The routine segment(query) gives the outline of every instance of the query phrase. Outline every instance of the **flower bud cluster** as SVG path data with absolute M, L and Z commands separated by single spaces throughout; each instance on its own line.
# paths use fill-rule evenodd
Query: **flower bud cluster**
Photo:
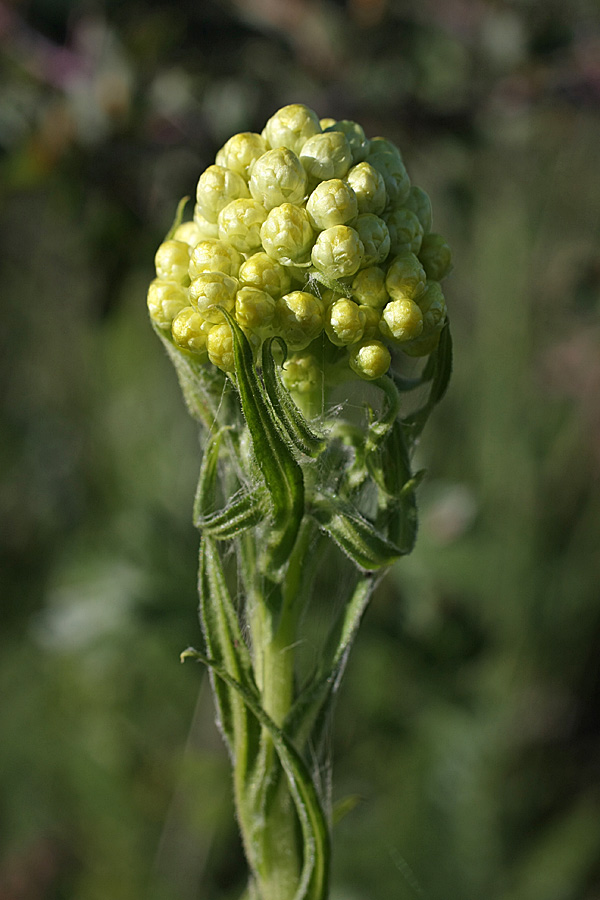
M 371 381 L 386 373 L 395 347 L 412 356 L 426 356 L 436 348 L 446 317 L 446 304 L 440 283 L 452 267 L 451 252 L 443 236 L 433 232 L 431 204 L 425 191 L 411 183 L 398 148 L 385 138 L 368 139 L 358 123 L 321 118 L 307 107 L 296 103 L 278 110 L 261 133 L 240 133 L 229 139 L 198 181 L 193 219 L 180 224 L 158 249 L 155 260 L 156 276 L 148 291 L 148 306 L 153 322 L 183 350 L 228 372 L 233 368 L 231 334 L 221 310 L 232 314 L 256 351 L 266 337 L 280 336 L 289 350 L 283 378 L 291 389 L 301 392 L 314 387 L 318 358 L 335 359 L 335 368 Z M 318 352 L 309 346 L 316 341 L 329 342 L 331 352 Z

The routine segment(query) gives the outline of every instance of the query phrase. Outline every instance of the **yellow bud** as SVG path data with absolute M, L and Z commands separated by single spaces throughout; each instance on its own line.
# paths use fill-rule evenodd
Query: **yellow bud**
M 270 328 L 275 314 L 275 300 L 267 292 L 248 286 L 240 289 L 237 293 L 235 301 L 235 317 L 239 325 L 244 331 L 256 333 L 260 335 L 266 335 Z
M 242 260 L 240 253 L 230 244 L 217 240 L 203 240 L 192 249 L 189 264 L 189 275 L 193 279 L 206 272 L 221 272 L 232 277 L 237 277 Z
M 166 330 L 170 329 L 173 320 L 181 310 L 188 306 L 188 299 L 186 290 L 177 283 L 155 279 L 149 286 L 147 301 L 150 317 L 157 327 Z
M 423 315 L 419 307 L 413 300 L 407 299 L 394 300 L 387 304 L 383 311 L 379 330 L 387 337 L 399 342 L 411 340 L 421 335 L 423 328 Z
M 193 307 L 189 306 L 182 310 L 173 321 L 172 326 L 172 333 L 174 341 L 178 346 L 195 354 L 206 355 L 207 334 L 205 320 Z
M 169 240 L 162 243 L 157 250 L 155 257 L 155 264 L 157 277 L 164 280 L 182 283 L 187 279 L 188 271 L 190 249 L 188 244 L 182 241 L 176 240 Z
M 381 342 L 377 340 L 366 340 L 350 349 L 349 364 L 352 370 L 363 379 L 372 380 L 382 377 L 388 370 L 391 363 L 391 355 L 387 347 Z
M 180 241 L 186 243 L 189 247 L 193 247 L 205 237 L 197 223 L 194 221 L 188 221 L 179 225 L 175 231 L 173 237 L 174 240 Z
M 379 337 L 380 332 L 379 327 L 381 316 L 380 311 L 372 306 L 364 305 L 359 305 L 359 309 L 364 316 L 364 321 L 363 340 L 370 340 Z
M 271 295 L 276 298 L 289 291 L 291 280 L 288 270 L 265 252 L 259 251 L 246 259 L 239 269 L 239 280 L 241 285 L 254 287 Z
M 322 332 L 324 323 L 323 316 L 323 304 L 316 296 L 304 291 L 295 291 L 281 297 L 277 302 L 276 317 L 276 331 L 285 341 L 290 350 L 300 350 L 305 348 Z
M 226 323 L 213 325 L 208 334 L 206 343 L 209 359 L 214 365 L 226 372 L 230 372 L 234 370 L 233 341 L 230 326 Z
M 386 277 L 386 289 L 392 299 L 397 300 L 406 298 L 413 299 L 419 295 L 424 288 L 426 280 L 425 272 L 420 262 L 412 252 L 407 251 L 395 257 L 388 269 Z
M 351 291 L 353 296 L 359 304 L 370 306 L 379 309 L 383 308 L 390 298 L 386 286 L 386 273 L 380 268 L 376 266 L 371 266 L 360 270 L 355 276 L 352 282 Z
M 323 370 L 313 355 L 309 353 L 294 354 L 287 359 L 282 370 L 282 381 L 287 389 L 299 394 L 311 394 L 322 385 L 323 377 Z
M 365 314 L 355 302 L 346 298 L 341 298 L 327 308 L 325 316 L 325 330 L 331 342 L 337 346 L 342 346 L 352 344 L 362 339 L 366 320 Z
M 221 272 L 204 272 L 192 281 L 189 291 L 190 299 L 192 303 L 206 320 L 215 324 L 224 321 L 222 314 L 217 307 L 225 308 L 229 313 L 233 311 L 238 284 L 237 280 Z

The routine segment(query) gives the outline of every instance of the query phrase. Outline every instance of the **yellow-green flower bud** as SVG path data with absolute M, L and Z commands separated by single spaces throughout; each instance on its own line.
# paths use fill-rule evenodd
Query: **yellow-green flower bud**
M 268 331 L 273 321 L 275 313 L 275 300 L 266 292 L 253 287 L 246 286 L 241 288 L 237 293 L 235 301 L 235 317 L 241 328 L 245 331 L 265 335 Z
M 219 368 L 226 372 L 231 372 L 235 369 L 233 350 L 233 340 L 230 326 L 226 323 L 214 324 L 208 333 L 206 341 L 206 347 L 210 361 Z
M 260 251 L 247 258 L 240 268 L 239 275 L 240 284 L 244 286 L 251 286 L 267 293 L 275 299 L 289 291 L 291 284 L 291 278 L 288 270 L 265 252 Z
M 390 235 L 386 224 L 382 218 L 370 213 L 366 213 L 358 216 L 353 226 L 358 233 L 364 247 L 364 255 L 361 265 L 366 267 L 376 265 L 382 262 L 387 258 L 390 248 Z
M 404 204 L 406 208 L 412 210 L 417 216 L 421 224 L 425 234 L 431 231 L 432 223 L 432 208 L 430 199 L 427 193 L 421 188 L 415 185 L 412 185 L 408 196 Z
M 232 136 L 216 154 L 216 163 L 233 171 L 242 176 L 248 182 L 255 161 L 269 150 L 266 142 L 260 134 L 249 132 L 244 132 Z
M 445 299 L 439 282 L 435 281 L 427 281 L 424 291 L 415 299 L 423 314 L 423 335 L 433 333 L 441 330 L 446 320 L 447 311 Z
M 233 201 L 221 210 L 218 217 L 219 239 L 228 242 L 238 251 L 246 254 L 254 252 L 261 246 L 260 229 L 268 213 L 258 201 L 251 199 L 239 199 Z
M 170 281 L 164 281 L 156 278 L 149 286 L 147 297 L 147 304 L 150 316 L 157 327 L 165 330 L 170 329 L 173 320 L 181 310 L 188 305 L 187 292 L 180 285 Z
M 237 173 L 220 165 L 211 165 L 203 172 L 198 182 L 196 195 L 199 212 L 210 222 L 216 223 L 220 211 L 234 199 L 250 197 L 245 180 Z
M 320 123 L 321 128 L 324 132 L 328 128 L 335 125 L 337 120 L 333 118 L 321 118 Z
M 292 104 L 279 109 L 267 122 L 263 133 L 272 149 L 284 147 L 299 153 L 303 145 L 310 137 L 321 132 L 321 126 L 317 114 L 305 105 L 299 104 Z
M 309 183 L 313 184 L 319 181 L 336 178 L 342 178 L 348 171 L 352 163 L 352 152 L 344 134 L 338 130 L 315 135 L 305 142 L 299 155 L 300 160 L 307 174 Z
M 167 240 L 160 245 L 155 256 L 155 265 L 157 277 L 163 280 L 182 283 L 187 279 L 190 254 L 190 249 L 188 244 L 182 241 L 176 240 Z
M 355 276 L 352 282 L 351 291 L 354 298 L 359 304 L 368 306 L 378 309 L 382 309 L 390 299 L 386 286 L 386 274 L 381 268 L 374 266 L 361 269 Z
M 309 353 L 295 354 L 289 357 L 284 364 L 282 371 L 282 381 L 287 389 L 299 394 L 310 394 L 320 388 L 323 378 L 323 370 L 313 355 Z
M 400 207 L 394 209 L 385 216 L 390 235 L 391 245 L 391 253 L 395 255 L 408 251 L 417 254 L 420 249 L 423 237 L 423 228 L 418 218 L 414 212 L 405 207 Z
M 376 308 L 368 305 L 360 304 L 359 309 L 364 315 L 364 321 L 363 340 L 369 340 L 377 338 L 380 336 L 380 331 L 379 326 L 381 318 L 380 311 Z
M 308 346 L 323 330 L 324 322 L 322 302 L 312 294 L 304 291 L 295 291 L 281 297 L 276 303 L 276 318 L 275 323 L 276 333 L 282 337 L 290 350 L 301 350 Z
M 397 159 L 402 160 L 402 155 L 397 145 L 388 139 L 381 136 L 373 137 L 368 143 L 367 152 L 367 159 L 371 156 L 377 154 L 389 154 L 396 157 Z
M 399 342 L 411 340 L 421 335 L 423 328 L 423 315 L 418 305 L 412 300 L 406 298 L 399 300 L 393 300 L 384 307 L 380 324 L 380 330 L 384 336 Z
M 206 355 L 207 338 L 206 324 L 202 316 L 192 306 L 187 306 L 179 312 L 172 324 L 172 333 L 176 345 L 195 354 Z
M 345 180 L 353 190 L 356 196 L 359 214 L 368 213 L 380 215 L 386 207 L 387 199 L 384 180 L 382 174 L 367 162 L 360 162 L 349 170 Z
M 203 216 L 197 203 L 196 202 L 194 209 L 194 215 L 193 220 L 200 233 L 200 236 L 198 240 L 217 239 L 218 237 L 218 226 L 217 222 L 210 222 Z
M 428 233 L 424 237 L 418 254 L 428 278 L 437 281 L 441 280 L 452 270 L 452 254 L 449 246 L 441 235 L 434 233 Z
M 271 210 L 261 228 L 260 234 L 263 247 L 268 255 L 283 264 L 306 262 L 314 240 L 314 233 L 305 208 L 289 203 L 284 203 Z
M 365 159 L 367 153 L 369 148 L 369 142 L 362 127 L 356 122 L 349 120 L 341 120 L 339 121 L 334 121 L 326 128 L 322 126 L 324 131 L 332 132 L 335 131 L 341 132 L 345 135 L 351 150 L 353 163 L 357 163 Z
M 384 180 L 388 202 L 396 207 L 402 205 L 408 197 L 411 184 L 400 155 L 388 152 L 375 152 L 368 155 L 367 162 L 379 171 L 382 175 Z
M 240 253 L 228 243 L 217 240 L 203 240 L 192 249 L 189 264 L 189 276 L 194 279 L 204 272 L 220 272 L 233 277 L 237 277 L 242 260 Z
M 189 292 L 191 302 L 206 320 L 213 323 L 219 323 L 223 321 L 223 317 L 218 307 L 222 307 L 229 312 L 233 311 L 238 283 L 236 278 L 231 277 L 220 271 L 203 272 L 191 282 Z
M 425 272 L 418 258 L 412 253 L 407 251 L 395 257 L 388 269 L 386 279 L 386 289 L 391 298 L 395 300 L 408 299 L 413 299 L 419 295 L 425 287 L 426 277 Z
M 187 243 L 190 248 L 194 247 L 199 241 L 201 241 L 204 237 L 199 227 L 195 221 L 187 221 L 180 224 L 175 231 L 173 235 L 173 240 L 175 240 Z
M 351 348 L 349 358 L 349 364 L 352 370 L 363 379 L 372 380 L 379 378 L 386 374 L 391 363 L 391 355 L 387 347 L 381 342 L 377 340 L 366 340 Z
M 340 298 L 328 307 L 325 314 L 325 330 L 331 342 L 337 346 L 343 346 L 355 343 L 362 339 L 366 320 L 365 314 L 354 301 L 346 298 Z
M 350 186 L 341 180 L 333 178 L 320 183 L 311 194 L 307 202 L 306 207 L 311 223 L 315 229 L 324 230 L 336 225 L 344 225 L 355 219 L 358 213 L 358 208 L 356 196 Z
M 346 225 L 336 225 L 325 230 L 320 233 L 311 252 L 311 259 L 314 265 L 327 279 L 336 280 L 354 275 L 360 267 L 364 254 L 364 247 L 356 230 Z
M 305 171 L 297 155 L 288 148 L 281 147 L 267 152 L 256 161 L 253 167 L 249 183 L 250 192 L 253 198 L 261 203 L 267 211 L 284 203 L 299 204 L 303 202 L 306 191 L 307 180 Z

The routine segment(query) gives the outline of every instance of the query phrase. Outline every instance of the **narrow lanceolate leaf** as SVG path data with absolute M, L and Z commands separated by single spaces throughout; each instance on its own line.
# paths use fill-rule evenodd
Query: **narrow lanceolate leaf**
M 381 416 L 374 418 L 371 416 L 365 447 L 368 452 L 378 446 L 384 438 L 396 420 L 400 409 L 400 400 L 398 391 L 391 378 L 384 376 L 375 381 L 374 384 L 381 389 L 385 396 L 387 403 L 387 407 Z
M 223 509 L 209 515 L 198 517 L 195 522 L 196 526 L 206 535 L 218 540 L 226 540 L 235 537 L 243 531 L 257 525 L 264 519 L 267 506 L 264 488 L 258 488 L 252 491 L 243 489 L 235 494 Z
M 262 386 L 255 368 L 250 344 L 237 323 L 224 309 L 223 314 L 231 328 L 236 379 L 243 412 L 252 438 L 254 453 L 269 495 L 272 524 L 268 541 L 266 558 L 271 569 L 276 571 L 287 561 L 294 545 L 304 511 L 304 485 L 302 471 L 290 448 L 282 436 L 274 420 Z
M 193 520 L 195 527 L 202 527 L 200 523 L 208 516 L 214 513 L 216 500 L 215 488 L 217 475 L 217 469 L 222 432 L 218 430 L 207 437 L 201 464 L 200 472 L 193 509 Z
M 200 549 L 199 580 L 200 612 L 205 641 L 209 653 L 232 677 L 244 684 L 247 690 L 256 693 L 249 651 L 244 641 L 234 605 L 228 590 L 218 550 L 211 538 L 202 537 Z M 213 684 L 218 709 L 220 725 L 229 748 L 236 761 L 236 767 L 243 771 L 251 766 L 259 744 L 259 735 L 253 721 L 249 723 L 246 707 L 239 695 L 217 679 Z
M 359 568 L 368 571 L 374 571 L 392 564 L 402 555 L 402 550 L 377 531 L 376 527 L 348 504 L 339 499 L 333 500 L 323 497 L 315 499 L 310 510 L 321 529 L 327 532 L 338 545 L 355 563 Z
M 217 661 L 189 648 L 181 658 L 195 658 L 211 668 L 215 674 L 230 689 L 237 694 L 255 718 L 258 724 L 268 731 L 287 778 L 300 823 L 303 841 L 303 866 L 295 900 L 327 900 L 330 851 L 329 831 L 324 812 L 313 781 L 302 758 L 284 731 L 278 728 L 262 707 L 254 692 L 250 690 Z
M 165 241 L 172 239 L 172 238 L 183 219 L 183 214 L 186 206 L 189 200 L 189 196 L 185 196 L 178 203 L 174 220 L 170 228 L 165 237 Z
M 432 411 L 445 395 L 450 380 L 452 369 L 452 340 L 448 321 L 442 330 L 438 346 L 429 359 L 424 374 L 431 381 L 431 385 L 428 397 L 423 407 L 404 420 L 405 427 L 412 440 L 420 435 Z
M 280 338 L 270 338 L 263 343 L 262 352 L 262 373 L 266 391 L 274 411 L 287 437 L 296 447 L 299 451 L 309 457 L 316 458 L 322 453 L 326 445 L 324 438 L 314 433 L 288 392 L 282 385 L 276 369 L 272 351 L 272 342 L 277 340 L 286 355 L 285 342 Z

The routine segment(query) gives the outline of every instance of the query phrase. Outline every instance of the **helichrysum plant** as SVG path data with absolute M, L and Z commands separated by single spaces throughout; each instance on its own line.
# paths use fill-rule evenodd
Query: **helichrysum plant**
M 444 237 L 432 231 L 432 207 L 425 191 L 411 183 L 398 148 L 384 137 L 367 138 L 359 123 L 320 118 L 304 105 L 280 108 L 260 133 L 234 134 L 199 178 L 192 218 L 183 222 L 186 200 L 180 204 L 174 225 L 155 255 L 156 276 L 147 293 L 150 318 L 176 369 L 188 408 L 201 425 L 203 453 L 193 515 L 200 534 L 199 590 L 203 648 L 181 654 L 202 661 L 210 671 L 219 724 L 231 758 L 236 811 L 249 867 L 248 900 L 323 900 L 327 899 L 332 820 L 326 738 L 331 709 L 358 626 L 381 572 L 413 548 L 417 528 L 416 489 L 422 473 L 411 470 L 412 451 L 428 417 L 448 386 L 452 352 L 442 282 L 451 268 L 451 254 Z M 320 638 L 311 630 L 312 664 L 299 670 L 298 649 L 305 642 L 306 612 L 310 604 L 319 605 Z M 320 568 L 340 590 L 319 596 Z

